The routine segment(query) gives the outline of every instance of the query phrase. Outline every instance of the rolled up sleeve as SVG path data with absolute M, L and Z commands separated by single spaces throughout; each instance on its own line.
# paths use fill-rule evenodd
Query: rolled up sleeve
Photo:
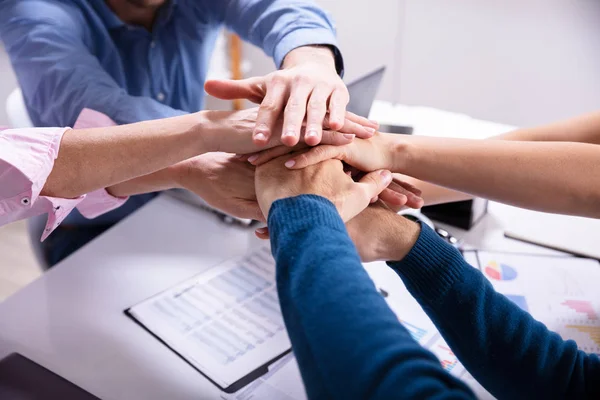
M 42 196 L 40 194 L 51 171 L 58 153 L 61 140 L 68 128 L 34 128 L 30 129 L 9 129 L 0 131 L 0 225 L 42 214 L 48 214 L 48 219 L 42 239 L 45 239 L 84 198 L 84 196 L 73 199 L 64 199 Z
M 5 129 L 0 128 L 0 225 L 44 214 L 49 216 L 41 239 L 43 240 L 52 233 L 76 206 L 85 218 L 93 218 L 119 207 L 126 202 L 127 198 L 113 197 L 104 188 L 73 199 L 59 198 L 39 195 L 43 188 L 53 168 L 55 160 L 58 156 L 63 135 L 70 128 L 51 128 Z M 113 121 L 104 114 L 84 108 L 75 126 L 77 128 L 89 128 L 116 125 Z

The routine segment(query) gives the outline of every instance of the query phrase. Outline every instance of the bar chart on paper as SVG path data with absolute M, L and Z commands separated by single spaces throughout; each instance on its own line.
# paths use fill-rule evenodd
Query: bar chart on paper
M 459 376 L 464 371 L 464 367 L 460 363 L 455 355 L 443 339 L 444 338 L 439 337 L 435 342 L 429 349 L 439 360 L 441 365 L 447 372 L 451 373 L 456 376 Z

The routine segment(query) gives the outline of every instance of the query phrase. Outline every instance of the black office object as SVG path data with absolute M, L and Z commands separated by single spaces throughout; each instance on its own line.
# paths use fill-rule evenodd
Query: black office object
M 0 360 L 0 399 L 13 400 L 100 400 L 100 399 L 49 370 L 18 353 L 13 353 Z

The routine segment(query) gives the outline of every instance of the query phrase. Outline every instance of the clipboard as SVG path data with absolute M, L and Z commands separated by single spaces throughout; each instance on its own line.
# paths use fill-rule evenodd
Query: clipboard
M 225 393 L 234 393 L 268 372 L 270 366 L 291 352 L 291 344 L 287 335 L 276 294 L 275 267 L 269 248 L 265 246 L 241 258 L 229 260 L 153 296 L 125 310 L 125 314 L 141 327 L 170 349 Z

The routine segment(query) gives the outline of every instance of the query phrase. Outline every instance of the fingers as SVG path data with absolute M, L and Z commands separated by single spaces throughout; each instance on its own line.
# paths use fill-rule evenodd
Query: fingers
M 379 170 L 367 174 L 359 180 L 359 184 L 362 189 L 366 195 L 367 204 L 374 198 L 379 196 L 382 191 L 388 187 L 392 181 L 392 175 L 390 171 L 386 170 Z
M 353 134 L 362 139 L 367 139 L 371 137 L 375 134 L 376 130 L 369 126 L 364 126 L 356 122 L 354 122 L 348 119 L 344 119 L 342 127 L 336 129 L 340 132 L 346 134 Z M 331 125 L 331 117 L 326 117 L 324 123 L 324 127 L 328 127 L 334 129 Z
M 314 146 L 320 143 L 322 135 L 322 127 L 327 111 L 327 102 L 330 92 L 326 86 L 319 86 L 314 89 L 310 97 L 307 108 L 307 121 L 305 137 L 305 141 L 309 146 Z
M 379 196 L 380 199 L 387 204 L 395 208 L 399 208 L 404 207 L 407 203 L 408 199 L 406 195 L 402 193 L 395 191 L 389 187 L 382 191 L 382 192 Z
M 341 146 L 321 145 L 290 159 L 285 164 L 285 166 L 291 169 L 301 169 L 311 165 L 314 165 L 329 159 L 334 159 L 343 160 L 345 155 L 345 147 Z
M 346 193 L 342 208 L 340 210 L 340 215 L 344 221 L 348 221 L 363 211 L 371 202 L 376 201 L 380 194 L 392 181 L 392 176 L 390 171 L 386 170 L 379 170 L 367 174 L 361 178 L 359 182 L 353 182 L 350 178 L 351 191 Z
M 299 141 L 303 123 L 306 112 L 306 105 L 311 91 L 311 87 L 309 83 L 298 77 L 292 89 L 290 97 L 285 108 L 283 128 L 281 140 L 284 145 L 291 146 L 295 146 Z
M 348 133 L 344 133 L 328 130 L 323 130 L 322 135 L 321 144 L 325 145 L 329 145 L 340 146 L 352 143 L 356 135 Z
M 267 87 L 267 93 L 260 106 L 257 117 L 256 126 L 254 130 L 253 137 L 254 143 L 258 145 L 266 145 L 270 139 L 277 120 L 282 113 L 286 97 L 287 97 L 287 85 L 283 79 L 275 77 L 269 83 Z
M 284 146 L 279 146 L 274 148 L 263 151 L 259 153 L 254 154 L 248 157 L 248 162 L 256 166 L 264 164 L 274 159 L 290 153 L 294 151 L 294 150 L 288 147 Z
M 362 117 L 350 112 L 346 112 L 346 119 L 352 122 L 358 123 L 359 124 L 363 126 L 370 127 L 374 129 L 378 129 L 380 124 L 376 121 L 370 120 L 368 118 Z
M 404 194 L 408 198 L 405 205 L 411 208 L 418 209 L 422 208 L 424 204 L 424 199 L 420 196 L 422 195 L 422 191 L 413 185 L 407 182 L 394 178 L 392 183 L 388 188 L 398 193 Z
M 346 107 L 349 101 L 349 96 L 348 91 L 345 86 L 342 88 L 335 89 L 330 98 L 329 105 L 329 127 L 334 130 L 340 130 L 344 127 L 345 123 L 345 119 Z M 354 132 L 347 132 L 350 133 L 356 133 Z
M 263 100 L 265 93 L 264 78 L 259 77 L 240 80 L 208 80 L 205 84 L 205 91 L 210 95 L 217 98 L 226 100 L 241 99 L 247 99 L 255 103 L 259 103 Z
M 268 240 L 270 237 L 270 235 L 268 227 L 263 227 L 265 228 L 259 228 L 255 230 L 255 234 L 259 239 Z

